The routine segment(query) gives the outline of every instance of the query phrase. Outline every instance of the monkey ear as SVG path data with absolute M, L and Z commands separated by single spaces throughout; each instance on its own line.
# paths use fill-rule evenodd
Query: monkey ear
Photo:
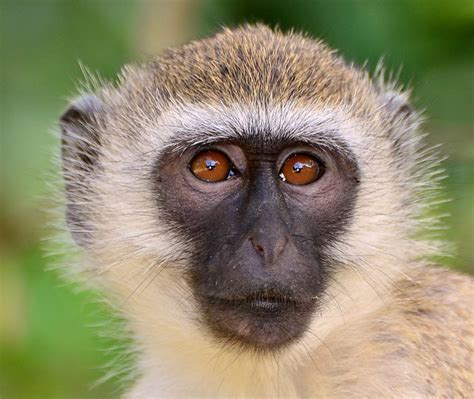
M 392 90 L 388 90 L 390 91 L 385 91 L 382 95 L 382 99 L 385 108 L 387 112 L 391 115 L 393 119 L 398 121 L 409 120 L 410 118 L 415 112 L 409 101 L 409 94 L 404 92 L 399 92 Z
M 59 123 L 62 135 L 62 144 L 61 148 L 62 164 L 66 195 L 66 222 L 76 243 L 82 246 L 87 246 L 91 230 L 88 219 L 87 201 L 90 188 L 90 180 L 97 168 L 101 144 L 99 124 L 99 119 L 104 107 L 102 101 L 94 95 L 85 95 L 73 101 L 69 107 L 61 117 Z
M 411 106 L 409 99 L 409 93 L 390 89 L 381 92 L 381 100 L 387 117 L 389 138 L 391 139 L 396 153 L 405 159 L 415 153 L 419 144 L 419 137 L 418 130 L 420 126 L 421 120 L 419 113 Z
M 85 95 L 72 102 L 70 106 L 60 118 L 60 124 L 62 135 L 62 154 L 63 166 L 68 167 L 67 163 L 74 161 L 84 168 L 91 168 L 96 164 L 98 156 L 98 151 L 100 147 L 100 138 L 98 130 L 98 114 L 103 110 L 103 103 L 95 95 Z

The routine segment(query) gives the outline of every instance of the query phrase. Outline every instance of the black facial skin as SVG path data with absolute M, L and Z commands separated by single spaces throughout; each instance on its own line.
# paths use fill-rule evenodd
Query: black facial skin
M 325 257 L 325 247 L 336 239 L 350 220 L 357 192 L 358 170 L 354 160 L 333 150 L 324 149 L 300 143 L 256 142 L 250 139 L 245 142 L 233 143 L 218 143 L 204 147 L 191 148 L 183 154 L 169 152 L 159 157 L 154 179 L 159 206 L 173 226 L 178 229 L 195 248 L 187 277 L 202 311 L 203 320 L 217 338 L 251 347 L 257 350 L 277 350 L 298 339 L 305 331 L 319 303 L 318 298 L 324 290 L 332 271 Z M 189 164 L 195 155 L 206 148 L 225 153 L 238 171 L 236 177 L 219 182 L 207 182 L 197 179 L 189 168 Z M 324 172 L 318 180 L 308 185 L 298 186 L 282 181 L 279 177 L 279 171 L 284 161 L 294 153 L 309 153 L 319 160 Z

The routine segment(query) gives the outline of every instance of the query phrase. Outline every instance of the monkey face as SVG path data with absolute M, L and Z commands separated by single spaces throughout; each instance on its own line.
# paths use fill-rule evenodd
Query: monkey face
M 187 272 L 187 278 L 200 307 L 203 321 L 216 337 L 266 350 L 282 347 L 297 339 L 304 333 L 316 308 L 320 305 L 319 297 L 332 273 L 324 250 L 335 240 L 350 218 L 357 191 L 357 166 L 351 159 L 334 150 L 297 142 L 274 140 L 264 140 L 249 135 L 247 139 L 236 142 L 218 142 L 189 148 L 181 154 L 168 152 L 160 157 L 156 168 L 155 185 L 159 206 L 172 225 L 178 228 L 194 248 Z

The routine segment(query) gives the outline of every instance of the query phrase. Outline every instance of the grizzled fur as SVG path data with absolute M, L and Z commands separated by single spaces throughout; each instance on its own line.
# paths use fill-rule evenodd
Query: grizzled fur
M 423 147 L 419 116 L 409 105 L 407 95 L 383 80 L 383 72 L 374 77 L 349 64 L 323 43 L 294 33 L 284 34 L 262 26 L 248 26 L 233 30 L 227 29 L 210 38 L 167 51 L 144 66 L 126 66 L 117 85 L 105 84 L 73 103 L 61 120 L 68 223 L 75 241 L 86 250 L 85 270 L 91 272 L 98 288 L 111 298 L 129 322 L 140 351 L 138 369 L 141 376 L 127 398 L 196 397 L 464 397 L 473 391 L 473 284 L 470 278 L 427 266 L 427 258 L 441 250 L 436 239 L 420 239 L 420 233 L 436 228 L 439 221 L 426 213 L 437 196 L 439 156 Z M 350 220 L 342 233 L 329 247 L 326 256 L 334 272 L 304 336 L 281 351 L 260 353 L 217 340 L 204 328 L 198 306 L 183 275 L 194 248 L 164 214 L 156 200 L 155 176 L 158 156 L 169 151 L 185 151 L 187 147 L 218 140 L 239 140 L 243 132 L 252 132 L 264 141 L 274 137 L 325 146 L 355 156 L 360 173 L 357 198 Z

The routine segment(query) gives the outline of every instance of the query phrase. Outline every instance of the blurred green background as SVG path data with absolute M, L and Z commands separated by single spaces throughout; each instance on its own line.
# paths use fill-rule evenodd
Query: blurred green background
M 474 5 L 472 0 L 301 1 L 273 0 L 201 0 L 136 1 L 106 0 L 59 1 L 49 0 L 2 0 L 1 5 L 1 98 L 0 286 L 0 398 L 108 398 L 118 396 L 118 379 L 114 378 L 93 388 L 91 384 L 104 375 L 104 366 L 113 356 L 103 349 L 122 342 L 109 338 L 106 343 L 100 336 L 104 323 L 109 317 L 107 309 L 92 302 L 90 294 L 78 292 L 54 273 L 44 271 L 58 259 L 45 256 L 43 241 L 49 218 L 42 210 L 52 207 L 47 191 L 47 182 L 58 178 L 51 156 L 58 150 L 58 141 L 52 133 L 55 123 L 82 77 L 80 63 L 112 80 L 123 63 L 144 59 L 166 47 L 210 34 L 222 25 L 261 21 L 287 29 L 293 27 L 323 38 L 349 59 L 373 67 L 382 55 L 388 68 L 397 71 L 402 64 L 400 80 L 414 87 L 416 106 L 426 108 L 431 143 L 441 142 L 450 159 L 443 164 L 450 176 L 443 184 L 450 201 L 443 209 L 451 215 L 445 220 L 450 226 L 443 234 L 457 245 L 458 257 L 444 260 L 447 266 L 474 273 L 473 235 L 474 217 L 473 64 Z

